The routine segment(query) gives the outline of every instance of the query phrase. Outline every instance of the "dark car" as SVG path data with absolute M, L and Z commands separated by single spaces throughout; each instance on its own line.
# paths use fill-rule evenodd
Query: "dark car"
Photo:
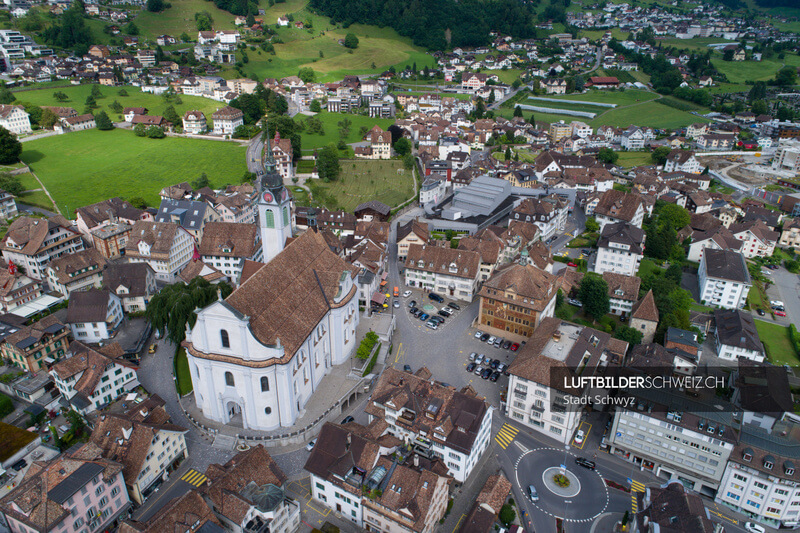
M 27 462 L 25 459 L 21 459 L 15 463 L 11 466 L 12 469 L 18 472 L 27 466 Z
M 476 363 L 472 362 L 467 365 L 466 370 L 468 372 L 473 372 L 477 365 Z
M 416 300 L 411 300 L 408 305 L 411 308 L 415 308 L 417 304 Z
M 498 380 L 501 374 L 497 371 L 493 371 L 490 377 L 490 381 L 495 382 Z
M 348 416 L 342 420 L 341 424 L 346 424 L 350 422 L 354 422 L 354 420 L 353 416 Z
M 404 372 L 413 373 L 412 370 L 411 366 L 407 364 L 406 363 L 403 367 Z
M 449 302 L 448 304 L 448 308 L 449 307 L 456 310 L 460 310 L 460 305 L 457 304 L 453 302 Z
M 422 321 L 427 321 L 430 317 L 428 314 L 424 313 L 422 313 L 418 318 Z
M 503 342 L 502 347 L 504 349 L 509 349 L 511 345 L 512 344 L 510 340 L 505 340 L 507 341 Z
M 576 457 L 575 461 L 578 465 L 589 469 L 594 470 L 596 466 L 594 462 L 587 459 L 580 457 Z
M 491 336 L 487 333 L 484 333 L 480 338 L 480 339 L 482 342 L 486 342 L 490 337 Z
M 492 370 L 490 368 L 485 368 L 481 374 L 481 377 L 484 379 L 488 379 L 491 375 L 492 374 Z
M 444 299 L 439 295 L 435 293 L 429 293 L 428 297 L 429 297 L 430 300 L 435 301 L 439 303 L 443 303 Z
M 491 362 L 490 366 L 492 370 L 497 370 L 500 363 L 499 359 L 496 359 Z
M 432 316 L 430 319 L 430 321 L 435 322 L 439 324 L 443 324 L 445 321 L 445 319 L 439 316 Z
M 757 312 L 759 316 L 765 316 L 765 311 L 762 309 L 757 309 Z
M 450 313 L 444 310 L 440 310 L 437 315 L 441 315 L 443 317 L 450 317 L 451 315 Z

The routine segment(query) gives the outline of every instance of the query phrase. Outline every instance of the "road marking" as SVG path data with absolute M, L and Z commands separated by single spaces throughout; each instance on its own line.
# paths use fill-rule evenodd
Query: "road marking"
M 401 341 L 398 346 L 398 350 L 395 356 L 395 361 L 393 362 L 397 363 L 399 361 L 401 354 L 402 351 L 403 353 L 402 343 Z
M 631 484 L 631 491 L 634 492 L 645 492 L 645 485 L 639 481 L 633 480 Z
M 529 449 L 518 441 L 514 441 L 514 444 L 519 448 L 522 453 L 526 453 L 530 450 Z
M 500 445 L 502 449 L 505 449 L 514 441 L 515 437 L 519 430 L 513 426 L 509 424 L 504 424 L 498 432 L 495 437 L 495 441 Z
M 208 479 L 205 475 L 198 471 L 193 469 L 189 469 L 180 479 L 194 486 L 198 487 L 204 484 Z
M 584 430 L 584 438 L 583 442 L 579 445 L 576 444 L 573 438 L 573 445 L 577 448 L 582 450 L 585 445 L 590 433 L 592 425 L 588 422 L 582 421 L 578 428 L 579 430 L 583 429 L 584 424 L 588 425 L 588 429 Z
M 634 514 L 638 512 L 638 493 L 645 493 L 645 485 L 641 482 L 634 480 L 631 483 L 631 501 L 632 511 Z
M 460 524 L 466 516 L 466 514 L 462 514 L 453 530 L 453 532 L 457 531 L 459 527 Z

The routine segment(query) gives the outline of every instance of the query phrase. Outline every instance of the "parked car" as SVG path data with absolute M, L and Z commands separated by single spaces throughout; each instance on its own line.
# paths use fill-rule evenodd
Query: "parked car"
M 776 316 L 785 317 L 787 316 L 785 312 L 781 310 L 777 311 L 775 311 L 775 314 Z
M 486 342 L 492 337 L 487 333 L 484 333 L 480 338 L 481 341 Z
M 498 380 L 501 374 L 497 371 L 493 371 L 491 375 L 489 379 L 491 380 L 489 381 L 495 382 Z
M 476 352 L 472 352 L 469 357 L 469 361 L 471 361 L 471 362 L 476 360 L 478 354 Z
M 594 470 L 596 465 L 593 461 L 580 457 L 576 457 L 575 461 L 578 465 L 589 469 Z
M 27 462 L 25 459 L 21 459 L 15 463 L 10 467 L 14 470 L 18 472 L 27 466 Z
M 444 299 L 439 295 L 435 293 L 429 293 L 428 297 L 429 297 L 430 300 L 435 301 L 439 303 L 443 303 Z
M 492 372 L 492 370 L 488 368 L 485 368 L 481 374 L 481 378 L 483 379 L 487 379 L 491 376 Z
M 506 340 L 502 345 L 501 347 L 504 349 L 509 349 L 511 345 L 511 341 L 510 340 Z
M 153 344 L 151 345 L 150 346 L 148 352 L 150 354 L 154 354 L 157 349 L 157 344 Z
M 352 416 L 347 416 L 342 420 L 341 424 L 346 424 L 352 422 L 354 422 L 354 417 Z
M 759 316 L 765 316 L 765 311 L 762 309 L 757 309 L 757 312 Z
M 484 354 L 479 354 L 474 359 L 477 364 L 481 364 L 484 360 L 485 357 Z
M 418 305 L 417 304 L 416 300 L 412 300 L 408 303 L 408 307 L 410 308 L 414 308 Z
M 438 323 L 434 321 L 430 320 L 427 322 L 426 323 L 426 327 L 435 330 L 438 328 Z
M 400 303 L 399 300 L 394 300 L 393 304 L 394 308 L 398 308 L 400 307 Z
M 432 316 L 430 320 L 430 321 L 435 322 L 438 324 L 442 324 L 446 321 L 445 320 L 443 317 L 439 316 Z
M 474 336 L 474 337 L 479 339 L 483 336 L 483 332 L 477 330 Z
M 474 373 L 474 374 L 480 376 L 485 368 L 480 365 L 479 365 L 475 368 Z
M 317 438 L 316 440 L 316 438 L 308 442 L 306 446 L 306 450 L 310 452 L 311 451 L 312 451 L 316 443 Z
M 582 302 L 576 299 L 574 299 L 570 298 L 569 300 L 568 298 L 568 303 L 574 306 L 581 307 L 583 306 Z
M 516 352 L 519 348 L 521 346 L 517 343 L 513 343 L 510 348 L 512 352 Z
M 437 314 L 443 317 L 450 317 L 451 315 L 450 313 L 444 310 L 440 310 Z
M 490 366 L 492 370 L 497 370 L 500 364 L 500 363 L 499 359 L 496 359 L 491 362 Z
M 453 302 L 449 302 L 448 305 L 451 308 L 456 310 L 460 310 L 461 309 L 459 305 Z
M 413 373 L 412 370 L 411 366 L 407 364 L 406 363 L 403 367 L 404 372 Z
M 539 500 L 539 497 L 537 492 L 534 486 L 530 484 L 527 488 L 527 494 L 529 498 L 532 502 L 535 502 Z
M 411 296 L 412 292 L 413 291 L 407 290 L 403 292 L 403 297 L 406 298 L 410 296 Z
M 471 373 L 472 372 L 474 371 L 477 365 L 476 363 L 472 362 L 468 364 L 466 368 L 466 371 Z
M 576 263 L 572 262 L 568 262 L 567 265 L 569 267 L 577 267 L 578 265 Z
M 422 321 L 427 321 L 430 317 L 431 316 L 426 313 L 421 313 L 418 318 Z
M 487 344 L 493 345 L 496 339 L 496 337 L 492 335 L 492 336 L 489 337 L 486 342 L 487 342 Z
M 500 347 L 504 341 L 502 338 L 499 337 L 495 339 L 494 343 L 493 343 L 495 348 L 500 348 Z
M 575 445 L 579 445 L 583 443 L 585 439 L 585 432 L 582 430 L 578 430 L 575 435 L 574 439 Z
M 508 367 L 508 365 L 504 363 L 499 363 L 497 367 L 497 370 L 503 374 Z
M 746 531 L 750 532 L 751 533 L 766 533 L 766 530 L 762 525 L 751 522 L 746 522 L 744 525 Z

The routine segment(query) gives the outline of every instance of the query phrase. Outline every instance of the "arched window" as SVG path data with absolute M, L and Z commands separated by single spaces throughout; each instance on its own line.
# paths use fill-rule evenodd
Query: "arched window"
M 235 386 L 234 382 L 234 378 L 231 372 L 226 372 L 225 374 L 225 378 L 226 386 L 234 387 Z
M 274 213 L 270 210 L 268 209 L 264 211 L 264 217 L 265 219 L 264 224 L 266 228 L 273 228 L 275 227 L 274 218 Z
M 284 206 L 283 209 L 283 225 L 288 227 L 289 223 L 289 213 L 288 208 Z
M 224 330 L 220 330 L 220 332 L 222 347 L 227 348 L 231 347 L 230 346 L 229 340 L 229 336 L 227 331 L 223 329 Z
M 268 377 L 262 377 L 260 378 L 261 388 L 262 392 L 268 392 L 269 390 L 269 382 Z

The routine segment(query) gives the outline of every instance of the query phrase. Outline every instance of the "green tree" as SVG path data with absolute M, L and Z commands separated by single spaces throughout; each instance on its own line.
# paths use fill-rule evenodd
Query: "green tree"
M 64 102 L 69 100 L 69 96 L 68 95 L 61 91 L 56 91 L 53 95 L 54 99 L 55 99 L 59 102 Z
M 213 19 L 210 13 L 206 11 L 198 12 L 194 16 L 196 23 L 196 27 L 198 31 L 211 31 L 213 27 Z
M 621 323 L 615 330 L 612 337 L 628 342 L 631 346 L 642 343 L 643 333 L 635 328 L 630 327 Z
M 601 277 L 593 273 L 587 273 L 583 278 L 581 282 L 578 294 L 578 299 L 582 302 L 584 312 L 596 320 L 598 320 L 610 311 L 610 305 L 607 282 Z
M 520 79 L 518 78 L 512 82 L 512 88 L 514 89 L 518 89 L 521 85 L 522 83 Z
M 592 216 L 587 218 L 585 224 L 586 231 L 591 232 L 596 232 L 600 230 L 600 226 L 598 222 L 596 221 L 595 217 Z
M 795 67 L 791 66 L 787 66 L 778 71 L 775 77 L 775 84 L 779 86 L 785 87 L 794 85 L 797 78 L 797 71 Z
M 233 290 L 226 282 L 214 286 L 202 277 L 196 277 L 188 285 L 181 282 L 166 286 L 153 296 L 145 312 L 145 317 L 150 323 L 153 329 L 159 332 L 174 343 L 180 343 L 184 338 L 187 324 L 192 328 L 196 320 L 194 308 L 204 308 L 218 299 L 217 290 L 222 298 L 226 298 Z
M 19 196 L 25 189 L 21 182 L 20 178 L 7 172 L 2 172 L 0 175 L 0 188 L 15 196 Z
M 122 32 L 128 35 L 135 36 L 139 35 L 139 29 L 132 20 L 122 28 Z
M 118 95 L 122 97 L 127 97 L 128 95 L 128 93 L 126 89 L 123 88 L 118 91 Z
M 96 101 L 94 97 L 90 95 L 86 98 L 85 104 L 87 108 L 93 109 L 97 107 Z
M 509 526 L 513 522 L 516 517 L 516 513 L 511 505 L 505 503 L 501 508 L 501 509 L 498 515 L 499 519 L 505 526 Z
M 192 182 L 192 186 L 194 190 L 198 190 L 210 186 L 210 182 L 207 175 L 204 171 L 200 177 Z
M 298 73 L 298 77 L 305 83 L 311 83 L 315 81 L 316 75 L 313 69 L 309 67 L 305 67 L 300 69 Z
M 313 112 L 318 113 L 322 111 L 321 105 L 319 101 L 317 99 L 313 99 L 311 103 L 310 104 L 310 111 Z
M 658 165 L 664 165 L 667 159 L 667 157 L 671 151 L 670 147 L 666 146 L 659 146 L 653 150 L 650 157 L 652 162 Z
M 68 49 L 72 50 L 79 55 L 83 55 L 88 52 L 88 47 L 93 41 L 92 35 L 90 29 L 86 26 L 84 16 L 84 9 L 81 2 L 76 2 L 62 14 L 60 24 L 56 23 L 45 29 L 43 33 L 43 38 L 49 45 L 64 49 Z
M 115 101 L 110 104 L 109 103 L 109 108 L 113 111 L 117 113 L 122 114 L 124 110 L 123 106 L 117 101 L 115 99 Z
M 723 60 L 726 61 L 733 61 L 735 51 L 731 49 L 727 50 L 724 50 L 723 55 Z
M 59 117 L 49 109 L 43 109 L 41 117 L 39 121 L 40 127 L 47 129 L 52 129 Z
M 181 118 L 176 111 L 173 105 L 169 105 L 164 111 L 162 116 L 166 120 L 174 125 L 179 125 L 182 123 Z
M 658 220 L 659 224 L 669 224 L 673 229 L 678 230 L 690 224 L 691 216 L 688 210 L 676 204 L 666 203 L 658 210 Z
M 6 104 L 4 105 L 10 104 L 16 100 L 16 97 L 6 85 L 4 81 L 0 86 L 0 104 Z
M 254 93 L 255 94 L 242 94 L 230 102 L 230 106 L 239 109 L 243 112 L 245 124 L 250 125 L 256 124 L 263 117 L 266 107 L 266 103 Z
M 163 10 L 165 6 L 163 0 L 147 0 L 146 6 L 146 10 L 150 12 L 159 12 Z
M 523 115 L 521 107 L 518 105 L 516 105 L 513 114 L 514 117 L 522 117 Z
M 7 396 L 1 393 L 0 394 L 0 418 L 4 418 L 6 416 L 10 414 L 14 411 L 13 401 Z
M 758 100 L 754 100 L 751 105 L 751 111 L 757 115 L 764 114 L 769 114 L 769 109 L 766 102 L 761 99 Z
M 512 158 L 511 148 L 508 145 L 505 150 L 504 157 L 505 161 L 507 162 L 511 160 Z
M 246 25 L 249 27 L 255 26 L 256 22 L 255 18 L 252 12 L 249 12 L 246 18 Z
M 163 139 L 166 135 L 164 131 L 161 127 L 153 125 L 147 128 L 146 133 L 146 137 L 153 139 Z
M 600 148 L 597 158 L 600 162 L 611 164 L 615 164 L 619 158 L 619 154 L 609 148 Z
M 180 37 L 180 40 L 185 43 L 187 43 L 191 41 L 191 37 L 189 36 L 187 32 L 183 32 Z
M 139 137 L 145 137 L 147 134 L 145 125 L 141 123 L 135 125 L 133 129 L 135 135 Z
M 101 110 L 95 117 L 96 127 L 100 130 L 106 131 L 114 129 L 114 126 L 112 122 L 105 111 Z
M 412 149 L 411 142 L 405 137 L 400 137 L 393 145 L 395 152 L 398 156 L 403 157 L 411 153 Z
M 320 178 L 325 182 L 332 182 L 338 180 L 339 175 L 341 170 L 339 161 L 338 152 L 335 145 L 332 143 L 327 145 L 319 151 L 316 163 L 317 168 Z
M 355 34 L 348 33 L 344 40 L 344 45 L 346 48 L 353 49 L 357 48 L 359 44 L 359 40 Z
M 128 200 L 130 204 L 138 209 L 145 209 L 148 207 L 146 201 L 141 197 L 136 196 L 138 197 L 133 197 Z
M 103 97 L 103 95 L 100 89 L 99 85 L 93 84 L 90 93 L 93 98 L 98 99 Z
M 0 164 L 9 164 L 19 162 L 19 156 L 22 150 L 22 146 L 16 136 L 6 129 L 0 126 Z

